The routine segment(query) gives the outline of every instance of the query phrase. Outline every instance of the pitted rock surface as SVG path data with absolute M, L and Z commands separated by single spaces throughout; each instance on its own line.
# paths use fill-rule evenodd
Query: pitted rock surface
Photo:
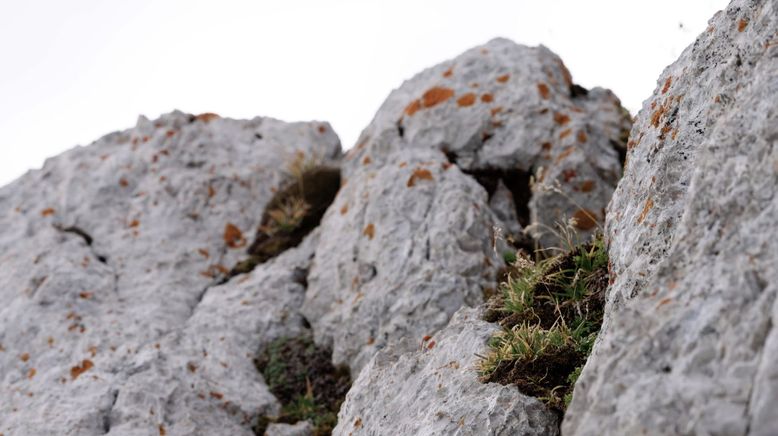
M 534 175 L 538 182 L 529 205 L 532 223 L 539 223 L 534 233 L 547 247 L 558 242 L 549 228 L 574 216 L 578 219 L 580 232 L 589 233 L 603 222 L 604 211 L 621 173 L 619 150 L 623 150 L 631 123 L 629 115 L 610 91 L 598 87 L 588 91 L 573 83 L 570 73 L 559 58 L 544 46 L 534 47 L 521 46 L 505 39 L 496 39 L 415 75 L 390 94 L 360 138 L 356 146 L 347 154 L 344 172 L 348 178 L 354 172 L 382 166 L 393 156 L 412 155 L 418 148 L 439 150 L 466 172 L 489 170 L 520 171 Z M 552 187 L 558 182 L 562 193 L 542 186 Z
M 778 239 L 774 237 L 778 214 L 778 14 L 778 1 L 734 1 L 710 20 L 708 29 L 660 76 L 655 94 L 645 102 L 631 133 L 625 174 L 609 207 L 607 229 L 613 273 L 605 324 L 595 349 L 579 381 L 562 427 L 565 434 L 597 435 L 606 434 L 774 434 L 778 424 L 775 412 L 778 390 L 774 361 L 778 358 L 778 335 L 773 327 L 778 321 Z
M 426 341 L 414 342 L 398 348 L 391 346 L 379 352 L 362 371 L 349 392 L 339 414 L 335 435 L 411 434 L 440 435 L 460 434 L 467 435 L 497 434 L 536 435 L 558 435 L 557 417 L 536 399 L 522 395 L 515 387 L 492 383 L 484 384 L 479 381 L 476 369 L 479 357 L 488 351 L 487 342 L 499 327 L 483 321 L 481 309 L 463 308 L 454 315 L 450 324 Z M 412 346 L 413 352 L 402 352 Z
M 289 180 L 284 168 L 300 153 L 334 163 L 341 153 L 338 138 L 326 123 L 285 123 L 268 118 L 238 121 L 207 114 L 196 117 L 175 111 L 152 122 L 142 117 L 135 128 L 107 135 L 89 146 L 72 149 L 0 190 L 0 295 L 5 303 L 0 310 L 0 431 L 6 435 L 177 434 L 251 434 L 251 424 L 259 414 L 272 413 L 279 407 L 250 360 L 261 344 L 284 332 L 302 330 L 303 320 L 296 312 L 305 292 L 298 271 L 308 267 L 314 243 L 306 243 L 250 274 L 216 287 L 219 277 L 241 256 L 275 188 Z

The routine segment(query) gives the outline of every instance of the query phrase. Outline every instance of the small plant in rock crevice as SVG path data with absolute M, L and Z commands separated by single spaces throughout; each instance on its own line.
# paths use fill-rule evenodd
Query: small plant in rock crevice
M 254 432 L 262 436 L 267 425 L 273 422 L 294 424 L 300 421 L 308 421 L 313 425 L 313 435 L 329 435 L 337 423 L 337 414 L 351 383 L 349 369 L 335 367 L 331 362 L 331 351 L 315 345 L 309 336 L 289 338 L 281 338 L 271 343 L 260 355 L 255 362 L 258 369 L 262 374 L 269 389 L 282 405 L 280 416 L 262 418 Z
M 607 251 L 601 235 L 596 235 L 589 241 L 581 243 L 575 239 L 574 223 L 569 223 L 560 229 L 558 235 L 567 245 L 554 256 L 544 257 L 542 252 L 537 253 L 536 260 L 520 254 L 511 265 L 498 294 L 490 300 L 485 316 L 486 321 L 497 322 L 504 328 L 489 341 L 490 352 L 480 361 L 479 370 L 482 381 L 516 385 L 525 394 L 537 397 L 553 410 L 562 413 L 572 397 L 572 388 L 594 344 L 602 322 L 605 292 L 608 284 Z

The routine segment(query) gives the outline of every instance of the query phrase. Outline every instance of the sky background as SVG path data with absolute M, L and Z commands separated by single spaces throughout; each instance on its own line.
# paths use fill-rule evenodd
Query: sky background
M 341 138 L 344 148 L 350 148 L 390 91 L 417 72 L 500 35 L 526 45 L 543 44 L 559 55 L 572 73 L 575 82 L 587 88 L 601 86 L 612 89 L 634 115 L 654 89 L 657 77 L 707 26 L 708 19 L 729 2 L 722 0 L 587 0 L 491 0 L 465 1 L 448 0 L 336 1 L 309 0 L 257 1 L 214 1 L 0 0 L 0 185 L 4 185 L 50 157 L 77 145 L 86 145 L 106 133 L 134 126 L 139 113 L 151 118 L 175 109 L 193 113 L 212 112 L 231 118 L 249 118 L 259 115 L 290 121 L 316 120 L 329 121 Z

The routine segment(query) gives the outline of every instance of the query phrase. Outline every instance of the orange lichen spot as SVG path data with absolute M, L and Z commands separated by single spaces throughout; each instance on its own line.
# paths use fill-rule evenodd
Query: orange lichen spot
M 432 341 L 427 344 L 427 349 L 433 349 L 436 344 L 436 341 Z
M 349 208 L 347 203 L 343 205 L 340 210 L 341 215 L 345 215 L 348 211 Z
M 196 116 L 194 120 L 201 121 L 207 123 L 215 119 L 219 119 L 221 117 L 217 114 L 213 113 L 203 113 Z
M 231 223 L 226 223 L 223 238 L 228 247 L 233 248 L 240 248 L 246 245 L 247 241 L 242 234 L 241 230 L 238 227 Z
M 45 217 L 50 216 L 56 213 L 55 209 L 51 208 L 45 208 L 47 209 L 43 209 L 40 213 L 42 217 Z
M 577 133 L 577 139 L 579 143 L 584 143 L 586 142 L 588 138 L 586 133 L 582 130 Z
M 443 72 L 442 75 L 445 78 L 451 77 L 453 73 L 453 67 L 450 67 L 450 68 Z
M 135 228 L 139 226 L 140 224 L 139 220 L 135 219 L 133 219 L 128 225 L 129 228 Z
M 538 83 L 537 86 L 538 91 L 540 95 L 543 99 L 548 99 L 550 94 L 550 91 L 547 85 L 543 83 Z
M 359 417 L 357 417 L 353 424 L 354 428 L 361 428 L 363 424 L 362 423 L 362 419 Z
M 207 249 L 201 248 L 199 250 L 198 248 L 198 253 L 202 256 L 207 259 L 209 258 L 209 252 Z
M 159 424 L 158 428 L 159 434 L 159 436 L 166 436 L 166 430 L 164 425 L 163 424 Z
M 571 179 L 575 178 L 577 174 L 575 170 L 573 169 L 567 169 L 562 172 L 563 179 L 565 183 L 569 182 Z
M 223 399 L 224 395 L 222 393 L 214 391 L 211 391 L 209 394 L 212 398 L 220 400 Z
M 122 187 L 126 187 L 130 184 L 129 183 L 125 178 L 121 178 L 119 181 L 119 185 Z
M 428 169 L 417 168 L 410 177 L 407 182 L 407 187 L 413 187 L 416 183 L 416 181 L 421 180 L 433 180 L 432 174 Z
M 462 107 L 466 107 L 470 106 L 474 104 L 476 100 L 476 95 L 473 93 L 467 93 L 460 97 L 457 101 L 458 106 Z
M 661 91 L 662 95 L 663 94 L 667 93 L 672 83 L 672 76 L 671 76 L 667 78 Z
M 497 77 L 496 81 L 499 83 L 505 83 L 509 80 L 510 76 L 510 74 L 505 74 L 498 77 Z
M 488 93 L 486 93 L 481 95 L 481 101 L 484 103 L 489 103 L 493 102 L 494 99 L 492 94 Z
M 650 120 L 651 123 L 654 128 L 659 127 L 659 124 L 662 117 L 666 111 L 667 109 L 665 105 L 661 105 L 656 111 L 652 113 Z
M 422 103 L 425 108 L 429 108 L 444 102 L 454 96 L 454 90 L 449 88 L 443 87 L 433 87 L 425 92 L 422 97 Z
M 593 190 L 595 184 L 594 181 L 590 180 L 586 180 L 581 183 L 579 188 L 581 192 L 589 192 Z
M 365 165 L 369 165 L 372 161 L 373 160 L 369 157 L 371 156 L 365 156 L 362 161 L 362 164 Z
M 499 106 L 491 109 L 490 114 L 491 112 L 491 116 L 494 116 L 502 112 L 503 110 L 504 109 L 500 106 Z
M 421 101 L 417 99 L 417 100 L 412 101 L 409 105 L 407 105 L 404 111 L 406 115 L 411 116 L 413 116 L 421 107 Z
M 87 371 L 91 369 L 94 365 L 92 361 L 88 359 L 84 359 L 80 364 L 75 366 L 70 369 L 71 379 L 74 380 L 78 378 L 82 374 Z
M 572 130 L 570 129 L 566 129 L 561 132 L 560 133 L 559 138 L 562 139 L 568 136 L 572 133 Z
M 675 140 L 679 131 L 677 127 L 676 129 L 673 130 L 671 137 L 674 141 Z
M 216 190 L 209 184 L 207 189 L 209 198 L 213 198 L 216 194 Z
M 27 378 L 31 380 L 32 379 L 34 378 L 37 372 L 38 371 L 34 368 L 30 368 L 28 371 L 27 376 Z
M 572 215 L 575 220 L 575 227 L 581 230 L 586 231 L 593 229 L 597 226 L 596 214 L 592 211 L 587 209 L 579 209 Z
M 320 134 L 324 134 L 327 130 L 325 126 L 323 125 L 319 125 L 317 129 Z
M 49 347 L 53 347 L 55 341 L 53 337 L 49 336 L 47 340 L 47 343 Z M 0 351 L 2 351 L 2 347 L 0 347 Z
M 28 352 L 27 354 L 26 352 L 20 355 L 20 360 L 23 362 L 25 362 L 29 361 L 30 356 Z
M 564 125 L 570 121 L 570 117 L 566 115 L 555 111 L 554 116 L 554 120 L 557 124 Z
M 545 142 L 541 144 L 542 150 L 546 151 L 550 151 L 552 147 L 552 144 L 549 142 Z
M 652 198 L 649 197 L 646 201 L 644 205 L 643 209 L 638 218 L 637 223 L 640 224 L 643 222 L 649 212 L 653 207 L 654 203 Z
M 374 237 L 375 233 L 375 228 L 374 224 L 370 223 L 364 228 L 363 233 L 363 235 L 367 236 L 371 241 Z
M 79 293 L 79 297 L 82 299 L 91 299 L 93 295 L 93 293 L 91 292 L 84 291 Z
M 570 146 L 568 147 L 567 147 L 556 157 L 555 162 L 558 163 L 565 159 L 567 157 L 572 153 L 575 151 L 575 147 L 571 146 Z
M 748 24 L 748 21 L 744 19 L 740 19 L 738 23 L 738 30 L 739 32 L 743 32 L 746 28 Z
M 187 368 L 189 372 L 194 373 L 196 372 L 198 368 L 196 364 L 192 362 L 188 362 L 187 364 Z

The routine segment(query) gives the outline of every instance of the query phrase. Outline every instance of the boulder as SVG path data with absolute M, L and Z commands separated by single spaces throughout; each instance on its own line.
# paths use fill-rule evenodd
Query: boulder
M 488 352 L 487 342 L 499 327 L 494 324 L 482 321 L 482 309 L 463 308 L 454 315 L 450 324 L 433 336 L 421 341 L 412 341 L 404 347 L 390 346 L 379 352 L 362 371 L 349 392 L 338 416 L 338 425 L 332 434 L 339 435 L 410 434 L 438 435 L 468 434 L 558 435 L 557 417 L 538 400 L 523 395 L 514 387 L 492 383 L 484 384 L 479 381 L 476 369 L 480 356 Z M 397 352 L 412 347 L 412 352 Z
M 607 225 L 612 278 L 605 323 L 598 342 L 578 382 L 562 428 L 565 434 L 587 435 L 616 434 L 775 434 L 778 422 L 774 404 L 778 401 L 778 381 L 774 363 L 778 356 L 778 335 L 773 327 L 778 321 L 778 240 L 773 237 L 778 219 L 778 43 L 778 1 L 734 1 L 710 20 L 708 29 L 661 74 L 654 94 L 644 104 L 631 133 L 625 173 L 609 206 Z
M 222 277 L 244 253 L 273 191 L 291 179 L 286 168 L 300 156 L 336 164 L 341 150 L 338 138 L 326 123 L 285 123 L 268 118 L 238 121 L 207 114 L 196 116 L 175 112 L 152 121 L 141 116 L 135 128 L 107 135 L 89 146 L 76 148 L 47 161 L 41 170 L 32 171 L 0 190 L 0 296 L 5 303 L 0 311 L 0 433 L 48 435 L 249 434 L 259 415 L 274 413 L 280 406 L 266 388 L 251 359 L 264 342 L 305 329 L 304 320 L 297 312 L 305 291 L 304 271 L 308 269 L 316 237 L 246 275 L 219 286 Z
M 496 39 L 416 75 L 391 93 L 342 165 L 345 184 L 321 223 L 322 239 L 313 262 L 303 312 L 313 326 L 316 342 L 334 348 L 333 361 L 350 365 L 354 377 L 378 349 L 404 338 L 419 339 L 445 326 L 452 314 L 463 305 L 478 305 L 495 287 L 505 247 L 499 236 L 516 236 L 530 225 L 543 246 L 559 245 L 559 239 L 550 230 L 558 223 L 575 216 L 582 238 L 596 230 L 604 215 L 604 209 L 622 171 L 619 156 L 631 121 L 612 92 L 598 88 L 588 91 L 574 84 L 560 59 L 544 47 L 527 48 L 504 39 Z

